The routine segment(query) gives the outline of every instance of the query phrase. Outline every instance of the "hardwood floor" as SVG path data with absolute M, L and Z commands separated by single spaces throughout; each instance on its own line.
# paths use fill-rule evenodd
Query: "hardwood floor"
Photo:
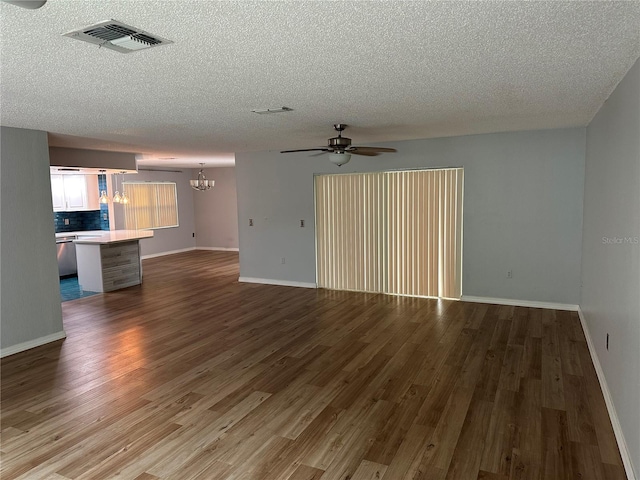
M 144 261 L 144 285 L 62 304 L 67 339 L 2 359 L 2 479 L 257 479 L 261 480 L 468 479 L 625 479 L 625 475 L 607 411 L 577 315 L 571 312 L 238 283 L 237 253 L 195 251 Z

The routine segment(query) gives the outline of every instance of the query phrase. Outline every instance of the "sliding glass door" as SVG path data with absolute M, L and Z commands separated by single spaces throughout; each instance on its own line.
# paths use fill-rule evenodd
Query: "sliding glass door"
M 317 258 L 317 286 L 324 288 L 420 296 L 459 298 L 461 294 L 462 212 L 463 169 L 448 169 L 421 170 L 333 175 L 319 175 L 315 177 Z

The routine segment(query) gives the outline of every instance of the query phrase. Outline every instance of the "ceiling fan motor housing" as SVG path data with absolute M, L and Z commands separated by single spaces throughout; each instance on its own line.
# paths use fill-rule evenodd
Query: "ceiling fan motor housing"
M 328 141 L 328 147 L 338 150 L 343 150 L 347 148 L 351 145 L 351 139 L 346 137 L 337 136 L 337 137 L 330 138 Z

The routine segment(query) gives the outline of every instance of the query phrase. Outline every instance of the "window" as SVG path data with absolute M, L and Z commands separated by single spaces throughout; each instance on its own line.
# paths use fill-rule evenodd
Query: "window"
M 315 177 L 316 207 L 317 280 L 319 287 L 335 289 L 390 293 L 402 295 L 459 298 L 461 294 L 462 215 L 463 172 L 461 168 L 334 175 L 319 175 Z
M 123 182 L 123 191 L 126 191 L 130 201 L 124 206 L 125 229 L 155 229 L 179 226 L 178 221 L 177 191 L 175 182 Z

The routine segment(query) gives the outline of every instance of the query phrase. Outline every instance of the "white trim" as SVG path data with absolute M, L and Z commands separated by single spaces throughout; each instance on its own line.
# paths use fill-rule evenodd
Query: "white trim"
M 141 256 L 142 261 L 143 260 L 173 254 L 182 253 L 195 250 L 197 248 L 195 247 L 192 247 L 183 249 L 176 250 L 163 252 L 152 254 L 145 255 Z
M 220 251 L 231 251 L 238 252 L 240 248 L 234 247 L 196 247 L 196 250 Z
M 578 305 L 534 301 L 511 299 L 497 298 L 483 297 L 467 296 L 463 295 L 460 300 L 462 301 L 476 303 L 484 303 L 504 305 L 517 306 L 535 308 L 540 308 L 560 310 L 571 311 L 578 311 Z
M 41 337 L 25 342 L 8 347 L 0 350 L 0 358 L 1 358 L 34 348 L 42 345 L 66 338 L 66 332 L 63 330 L 56 333 Z
M 307 288 L 317 288 L 317 285 L 314 283 L 300 282 L 281 280 L 247 277 L 241 277 L 237 280 L 242 283 L 254 283 L 285 286 Z
M 578 314 L 586 339 L 591 358 L 594 365 L 604 398 L 612 425 L 628 480 L 637 480 L 634 472 L 630 454 L 621 426 L 606 379 L 605 375 L 600 362 L 582 310 L 578 307 Z

